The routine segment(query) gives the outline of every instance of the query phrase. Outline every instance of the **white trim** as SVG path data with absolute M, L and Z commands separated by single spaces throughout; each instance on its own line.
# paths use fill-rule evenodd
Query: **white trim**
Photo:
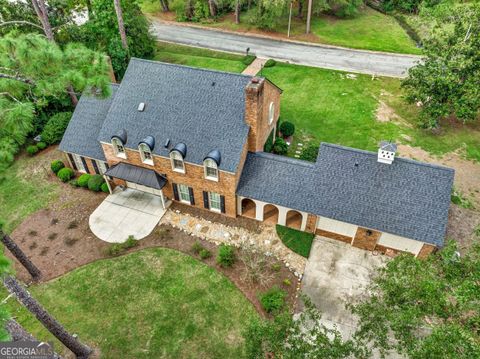
M 218 166 L 214 160 L 210 158 L 206 158 L 203 162 L 204 166 L 204 177 L 205 179 L 217 182 L 219 181 L 219 173 Z M 207 168 L 212 168 L 216 170 L 217 175 L 216 177 L 210 176 L 207 175 Z M 210 164 L 213 164 L 213 167 L 212 165 L 208 165 L 207 167 L 207 162 L 208 160 Z
M 221 213 L 221 206 L 222 208 L 221 200 L 221 196 L 219 193 L 215 192 L 206 192 L 208 193 L 208 197 L 209 209 L 214 212 Z M 219 208 L 215 208 L 211 206 L 212 202 L 211 195 L 214 194 L 218 196 L 218 200 Z
M 170 158 L 172 169 L 172 170 L 176 172 L 185 174 L 186 173 L 185 168 L 185 163 L 182 155 L 179 151 L 173 150 L 170 153 Z M 174 161 L 181 161 L 182 163 L 182 168 L 179 168 L 175 167 Z
M 87 170 L 84 165 L 82 159 L 81 161 L 82 156 L 73 153 L 71 154 L 74 161 L 75 167 L 76 167 L 78 172 L 85 173 L 87 173 Z
M 271 103 L 270 101 L 268 116 L 268 124 L 270 125 L 274 122 L 275 116 L 275 105 L 273 101 Z
M 113 148 L 115 155 L 120 158 L 126 159 L 127 157 L 126 153 L 126 149 L 123 143 L 118 138 L 114 137 L 113 137 L 111 141 L 111 144 Z M 124 151 L 120 151 L 117 149 L 121 146 L 123 150 Z

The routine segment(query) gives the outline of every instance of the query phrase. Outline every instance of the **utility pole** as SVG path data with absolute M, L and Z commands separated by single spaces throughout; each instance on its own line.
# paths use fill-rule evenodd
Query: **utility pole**
M 287 37 L 290 37 L 291 21 L 292 13 L 293 1 L 291 1 L 290 4 L 290 11 L 289 15 L 288 28 Z
M 308 0 L 307 18 L 306 33 L 307 34 L 309 34 L 311 29 L 311 24 L 312 6 L 312 0 Z

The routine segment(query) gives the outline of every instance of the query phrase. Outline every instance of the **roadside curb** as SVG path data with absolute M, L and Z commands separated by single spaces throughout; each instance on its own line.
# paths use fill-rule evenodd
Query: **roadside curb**
M 367 50 L 324 44 L 281 38 L 265 35 L 246 32 L 239 32 L 230 30 L 214 28 L 186 22 L 178 22 L 160 19 L 151 15 L 147 15 L 147 17 L 150 21 L 171 26 L 175 26 L 200 29 L 203 30 L 215 32 L 235 35 L 262 39 L 306 46 L 321 48 L 341 50 L 346 51 L 351 51 L 370 54 L 409 58 L 415 58 L 419 60 L 423 57 L 421 55 L 409 54 L 394 53 L 382 51 Z

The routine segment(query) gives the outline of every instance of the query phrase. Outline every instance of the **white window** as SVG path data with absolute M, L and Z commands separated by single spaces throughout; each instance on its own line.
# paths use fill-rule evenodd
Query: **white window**
M 72 154 L 72 155 L 74 162 L 75 166 L 79 172 L 87 172 L 82 160 L 80 156 L 76 154 Z
M 125 148 L 124 147 L 121 141 L 117 138 L 113 138 L 112 141 L 112 143 L 116 156 L 124 158 L 126 158 Z
M 213 192 L 209 192 L 208 194 L 209 200 L 209 206 L 212 211 L 222 212 L 221 211 L 221 196 L 217 193 Z
M 107 168 L 105 162 L 101 161 L 97 161 L 97 165 L 101 174 L 103 175 L 107 170 Z
M 176 151 L 172 151 L 170 154 L 171 161 L 173 170 L 178 172 L 185 173 L 185 171 L 183 157 L 180 152 Z
M 179 184 L 177 185 L 179 197 L 182 202 L 191 203 L 190 198 L 189 187 L 185 185 L 181 184 Z
M 153 165 L 153 157 L 150 149 L 147 144 L 141 143 L 139 146 L 139 151 L 141 156 L 142 162 L 151 165 Z
M 218 181 L 218 170 L 217 165 L 215 161 L 207 158 L 204 162 L 205 179 L 206 178 L 212 180 Z
M 269 117 L 268 122 L 269 120 L 269 125 L 272 124 L 272 123 L 274 119 L 275 111 L 274 104 L 272 101 L 269 106 Z

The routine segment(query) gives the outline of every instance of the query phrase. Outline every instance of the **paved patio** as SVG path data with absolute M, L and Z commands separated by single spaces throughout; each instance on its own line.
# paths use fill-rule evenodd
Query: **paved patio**
M 96 209 L 90 216 L 89 221 L 89 225 L 92 232 L 99 238 L 107 242 L 114 243 L 120 243 L 125 241 L 129 235 L 133 235 L 137 239 L 141 239 L 150 234 L 165 213 L 165 209 L 163 208 L 161 198 L 152 194 L 128 188 L 124 190 L 117 188 L 114 193 L 108 196 Z

